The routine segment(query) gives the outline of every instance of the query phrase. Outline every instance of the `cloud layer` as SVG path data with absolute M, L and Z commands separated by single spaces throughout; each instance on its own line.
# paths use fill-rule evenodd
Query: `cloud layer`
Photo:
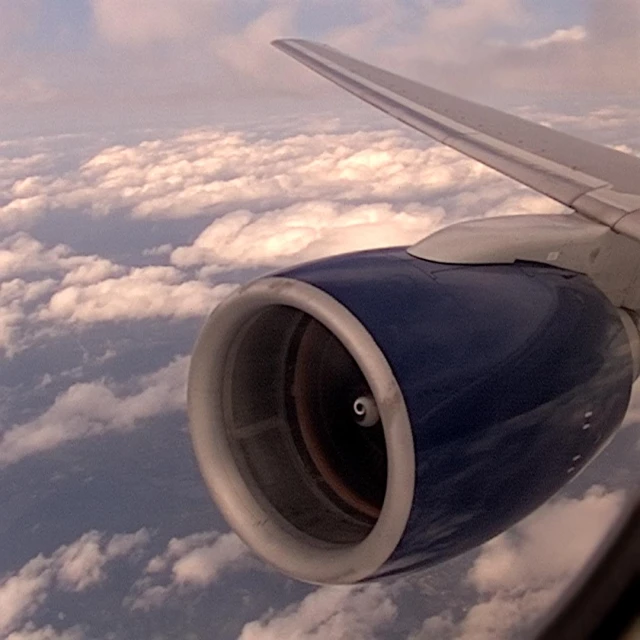
M 88 532 L 69 545 L 61 546 L 49 556 L 39 555 L 31 560 L 15 573 L 0 577 L 0 635 L 17 640 L 72 640 L 81 637 L 79 630 L 71 630 L 59 634 L 50 627 L 36 629 L 31 625 L 23 626 L 45 602 L 53 589 L 78 593 L 96 586 L 106 579 L 106 567 L 112 562 L 146 546 L 150 540 L 149 532 L 144 528 L 135 533 L 114 535 L 110 538 L 97 531 Z
M 0 349 L 4 349 L 9 355 L 28 344 L 27 333 L 42 330 L 51 331 L 54 325 L 87 325 L 97 323 L 163 318 L 181 319 L 205 315 L 234 289 L 233 285 L 222 284 L 211 286 L 205 282 L 192 279 L 184 272 L 172 266 L 125 267 L 95 255 L 77 255 L 66 245 L 48 247 L 24 232 L 19 232 L 0 242 Z
M 12 426 L 0 435 L 0 468 L 13 464 L 28 456 L 44 452 L 73 441 L 117 431 L 125 431 L 154 416 L 172 412 L 184 408 L 186 393 L 185 388 L 188 357 L 180 357 L 162 369 L 129 382 L 125 388 L 102 381 L 74 384 L 56 398 L 52 406 L 41 415 L 29 422 Z
M 317 121 L 321 133 L 257 133 L 211 129 L 190 130 L 162 139 L 152 137 L 137 144 L 109 146 L 60 173 L 44 160 L 6 169 L 9 199 L 4 208 L 22 210 L 24 198 L 40 204 L 22 217 L 12 214 L 3 218 L 10 228 L 30 228 L 45 211 L 49 220 L 71 211 L 81 220 L 131 217 L 148 224 L 166 219 L 210 219 L 210 224 L 189 244 L 174 243 L 142 248 L 138 260 L 162 264 L 133 266 L 119 265 L 105 256 L 81 254 L 65 244 L 48 245 L 22 229 L 0 241 L 0 346 L 9 356 L 32 343 L 39 332 L 50 333 L 72 326 L 156 318 L 181 319 L 204 315 L 232 291 L 233 285 L 223 283 L 224 271 L 252 268 L 270 268 L 337 253 L 392 244 L 412 244 L 443 223 L 448 213 L 457 218 L 508 213 L 558 211 L 560 206 L 519 186 L 449 149 L 429 145 L 406 130 L 325 131 L 339 126 L 332 120 Z M 60 141 L 37 142 L 42 156 L 49 158 L 43 149 Z M 34 147 L 25 157 L 34 157 Z
M 461 618 L 447 612 L 426 620 L 421 631 L 413 636 L 414 640 L 426 640 L 436 636 L 445 640 L 494 640 L 521 637 L 553 604 L 591 556 L 620 513 L 624 503 L 624 493 L 620 491 L 607 492 L 602 486 L 594 486 L 580 499 L 561 498 L 550 501 L 508 532 L 485 544 L 467 575 L 467 581 L 478 593 L 478 602 L 468 609 Z
M 391 625 L 397 614 L 397 606 L 386 589 L 378 583 L 364 586 L 344 587 L 322 587 L 308 596 L 301 602 L 282 612 L 268 614 L 261 620 L 248 623 L 243 627 L 239 640 L 320 640 L 325 637 L 337 640 L 367 640 L 386 627 Z
M 206 588 L 220 580 L 226 572 L 247 568 L 248 549 L 235 533 L 204 532 L 190 535 L 183 538 L 174 538 L 170 540 L 164 552 L 148 561 L 144 576 L 134 584 L 132 595 L 126 599 L 125 604 L 132 610 L 141 610 L 146 611 L 163 606 L 169 598 L 180 596 L 190 597 L 195 590 Z

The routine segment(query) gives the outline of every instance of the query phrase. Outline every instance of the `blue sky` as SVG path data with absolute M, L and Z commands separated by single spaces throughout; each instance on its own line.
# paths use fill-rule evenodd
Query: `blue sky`
M 510 533 L 457 560 L 427 572 L 356 588 L 316 588 L 283 578 L 257 561 L 230 531 L 202 486 L 188 440 L 184 388 L 189 353 L 205 315 L 236 286 L 272 269 L 321 256 L 389 244 L 409 244 L 447 223 L 470 217 L 563 211 L 558 205 L 429 140 L 351 99 L 267 45 L 271 38 L 293 34 L 325 40 L 353 54 L 493 104 L 508 104 L 522 115 L 637 154 L 640 150 L 637 50 L 633 35 L 615 36 L 617 15 L 633 26 L 639 11 L 632 0 L 551 3 L 528 0 L 371 1 L 91 0 L 0 2 L 0 446 L 0 635 L 15 640 L 61 640 L 171 638 L 264 640 L 271 638 L 393 638 L 462 640 L 516 637 L 543 614 L 575 574 L 638 483 L 639 399 L 634 396 L 627 423 L 609 448 L 564 492 Z

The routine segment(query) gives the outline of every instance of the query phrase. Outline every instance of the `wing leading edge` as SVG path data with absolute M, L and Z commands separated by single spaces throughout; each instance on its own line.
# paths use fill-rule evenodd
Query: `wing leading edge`
M 456 97 L 357 60 L 325 45 L 297 39 L 285 39 L 272 42 L 276 47 L 348 91 L 399 120 L 441 142 L 562 203 L 588 219 L 603 224 L 619 233 L 635 240 L 640 240 L 640 159 L 554 130 L 473 102 Z

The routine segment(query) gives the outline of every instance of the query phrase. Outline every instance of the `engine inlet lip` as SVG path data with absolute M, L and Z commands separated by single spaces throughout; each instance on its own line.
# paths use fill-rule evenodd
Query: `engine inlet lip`
M 321 289 L 297 280 L 275 276 L 256 280 L 240 288 L 216 308 L 207 320 L 198 338 L 190 366 L 188 385 L 188 406 L 191 436 L 198 463 L 208 489 L 230 525 L 253 550 L 281 571 L 300 580 L 321 584 L 351 583 L 373 578 L 396 548 L 403 535 L 409 516 L 414 495 L 415 463 L 413 436 L 404 398 L 385 356 L 361 322 L 343 305 Z M 254 496 L 237 467 L 225 427 L 222 398 L 211 393 L 211 389 L 222 389 L 227 356 L 236 336 L 259 311 L 278 305 L 290 306 L 315 318 L 337 337 L 358 364 L 375 398 L 382 421 L 387 453 L 387 481 L 385 497 L 378 520 L 363 541 L 349 545 L 320 544 L 309 536 L 282 526 L 281 519 Z

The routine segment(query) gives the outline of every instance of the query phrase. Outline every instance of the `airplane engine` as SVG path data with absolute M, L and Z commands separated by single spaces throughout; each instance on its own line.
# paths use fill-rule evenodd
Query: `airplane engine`
M 439 563 L 481 544 L 523 518 L 560 489 L 593 458 L 613 434 L 625 415 L 638 362 L 638 334 L 630 317 L 613 306 L 585 275 L 529 261 L 503 265 L 446 265 L 411 257 L 404 248 L 389 248 L 339 256 L 286 269 L 243 286 L 212 312 L 197 342 L 190 369 L 188 397 L 192 441 L 207 487 L 229 524 L 254 551 L 285 574 L 313 583 L 348 583 L 369 580 Z

